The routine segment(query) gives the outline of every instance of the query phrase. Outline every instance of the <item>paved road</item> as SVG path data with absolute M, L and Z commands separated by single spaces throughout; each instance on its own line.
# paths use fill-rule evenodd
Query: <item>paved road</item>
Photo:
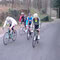
M 18 31 L 18 35 L 18 36 L 16 41 L 14 42 L 10 41 L 10 43 L 6 46 L 3 45 L 3 42 L 1 37 L 0 40 L 0 60 L 60 60 L 60 21 L 58 22 L 54 23 L 56 22 L 52 23 L 51 23 L 42 28 L 41 29 L 41 38 L 40 43 L 36 46 L 37 47 L 33 49 L 32 46 L 32 39 L 31 39 L 28 41 L 27 42 L 26 35 L 25 33 L 23 36 L 21 34 L 20 36 Z

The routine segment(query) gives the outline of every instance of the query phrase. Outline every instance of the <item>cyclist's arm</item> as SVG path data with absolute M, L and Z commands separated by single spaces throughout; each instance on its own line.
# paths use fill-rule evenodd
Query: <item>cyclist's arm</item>
M 4 29 L 7 23 L 7 19 L 6 19 L 4 24 L 3 27 Z

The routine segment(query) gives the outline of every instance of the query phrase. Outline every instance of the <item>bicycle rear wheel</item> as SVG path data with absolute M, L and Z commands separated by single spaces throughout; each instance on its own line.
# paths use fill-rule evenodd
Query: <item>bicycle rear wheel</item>
M 8 32 L 7 31 L 3 37 L 3 44 L 6 45 L 8 44 L 9 36 Z

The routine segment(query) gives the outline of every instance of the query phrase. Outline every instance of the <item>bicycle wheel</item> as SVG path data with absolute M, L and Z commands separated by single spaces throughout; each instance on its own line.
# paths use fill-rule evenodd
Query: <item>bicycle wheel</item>
M 27 40 L 31 39 L 30 38 L 30 35 L 28 30 L 27 35 Z
M 8 32 L 7 31 L 3 37 L 3 44 L 6 45 L 8 44 L 9 36 Z
M 37 35 L 36 39 L 37 45 L 39 42 L 38 37 Z
M 32 43 L 32 47 L 35 48 L 36 44 L 36 32 L 34 30 L 34 34 Z
M 36 44 L 36 40 L 33 40 L 32 43 L 32 47 L 35 48 Z
M 15 41 L 17 37 L 17 32 L 16 29 L 14 33 L 13 31 L 12 38 L 13 36 L 12 40 Z

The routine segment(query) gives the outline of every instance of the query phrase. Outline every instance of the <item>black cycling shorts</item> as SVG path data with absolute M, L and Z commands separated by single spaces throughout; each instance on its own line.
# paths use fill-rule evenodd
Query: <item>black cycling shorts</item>
M 31 25 L 31 23 L 28 24 Z
M 9 26 L 10 28 L 12 24 L 9 24 Z
M 39 27 L 39 25 L 35 25 L 35 29 L 38 29 Z
M 14 30 L 14 26 L 13 25 L 12 30 Z M 12 24 L 10 24 L 9 26 L 10 28 Z

